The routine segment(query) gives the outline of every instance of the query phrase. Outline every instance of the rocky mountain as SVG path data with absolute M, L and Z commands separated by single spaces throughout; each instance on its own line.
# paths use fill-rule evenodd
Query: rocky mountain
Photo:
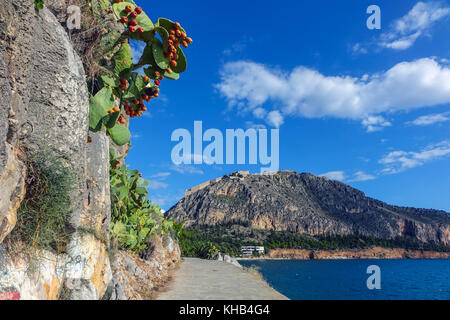
M 167 216 L 183 222 L 185 226 L 212 225 L 237 221 L 250 225 L 254 229 L 288 231 L 311 236 L 323 235 L 336 236 L 353 235 L 358 234 L 363 236 L 390 239 L 403 236 L 413 237 L 421 241 L 446 245 L 450 244 L 450 214 L 444 211 L 393 206 L 368 197 L 362 192 L 343 183 L 306 173 L 299 174 L 292 171 L 284 171 L 273 174 L 260 174 L 250 175 L 246 172 L 237 172 L 206 183 L 187 191 L 186 196 L 167 212 Z

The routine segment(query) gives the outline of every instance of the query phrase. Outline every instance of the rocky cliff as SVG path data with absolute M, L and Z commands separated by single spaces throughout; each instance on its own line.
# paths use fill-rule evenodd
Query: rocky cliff
M 115 274 L 122 271 L 116 264 L 112 266 L 111 258 L 115 256 L 129 256 L 124 252 L 112 252 L 110 245 L 110 225 L 111 217 L 109 163 L 110 141 L 104 132 L 89 133 L 89 99 L 85 67 L 79 53 L 87 50 L 82 41 L 74 45 L 73 36 L 65 27 L 66 12 L 69 2 L 62 0 L 46 1 L 46 9 L 36 11 L 33 0 L 7 0 L 0 7 L 0 234 L 0 299 L 100 299 L 115 288 L 130 289 L 132 285 L 120 284 Z M 16 227 L 18 210 L 33 182 L 32 173 L 27 171 L 26 160 L 38 153 L 49 150 L 63 160 L 66 171 L 74 173 L 74 187 L 70 195 L 68 227 L 71 231 L 67 245 L 57 250 L 43 250 L 32 248 L 9 236 Z M 154 260 L 159 271 L 168 269 L 166 265 L 177 261 L 179 257 L 176 244 L 167 240 L 158 245 L 161 254 L 148 257 L 147 261 Z M 131 299 L 132 295 L 110 295 L 113 299 Z M 38 262 L 30 260 L 30 250 L 39 257 Z M 90 34 L 85 29 L 78 34 Z M 123 154 L 127 149 L 121 148 Z
M 305 173 L 301 174 L 291 171 L 286 171 L 273 174 L 244 175 L 240 173 L 227 175 L 200 189 L 188 194 L 167 212 L 168 216 L 184 222 L 185 226 L 202 225 L 213 225 L 237 221 L 246 223 L 254 229 L 286 231 L 312 236 L 323 235 L 335 236 L 356 235 L 386 239 L 406 236 L 415 238 L 424 242 L 433 242 L 445 245 L 450 244 L 450 215 L 443 211 L 393 206 L 368 197 L 362 192 L 343 183 Z
M 73 48 L 66 32 L 51 12 L 46 9 L 36 13 L 33 1 L 5 1 L 0 8 L 1 33 L 0 48 L 0 80 L 2 84 L 0 154 L 0 193 L 2 197 L 2 209 L 0 213 L 0 242 L 13 229 L 16 221 L 16 211 L 24 195 L 26 174 L 21 158 L 39 151 L 51 148 L 67 161 L 67 169 L 76 172 L 76 186 L 71 200 L 73 208 L 70 221 L 74 229 L 85 226 L 104 233 L 109 231 L 109 194 L 108 141 L 106 135 L 96 134 L 91 145 L 87 145 L 89 103 L 85 75 L 82 62 Z M 53 299 L 64 285 L 70 290 L 72 298 L 98 299 L 103 293 L 112 276 L 106 252 L 106 245 L 91 235 L 84 235 L 74 232 L 66 253 L 60 257 L 48 252 L 47 266 L 42 267 L 46 270 L 38 279 L 30 279 L 26 273 L 27 263 L 15 254 L 8 263 L 16 267 L 3 269 L 8 275 L 11 290 L 19 292 L 23 298 Z M 1 252 L 3 261 L 7 261 L 7 252 Z
M 416 250 L 410 250 L 398 248 L 393 249 L 377 247 L 372 247 L 372 248 L 353 250 L 338 250 L 334 251 L 320 250 L 285 249 L 277 249 L 271 250 L 267 258 L 273 259 L 318 260 L 358 259 L 450 259 L 450 252 L 436 252 Z

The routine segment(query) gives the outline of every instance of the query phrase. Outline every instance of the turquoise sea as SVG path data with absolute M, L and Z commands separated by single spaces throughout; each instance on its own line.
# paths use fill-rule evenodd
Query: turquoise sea
M 275 289 L 291 299 L 298 300 L 380 300 L 450 300 L 450 260 L 312 260 L 308 261 L 294 260 L 239 260 L 240 264 L 246 267 L 254 266 L 258 269 L 268 283 Z M 381 289 L 368 290 L 367 279 L 372 275 L 367 273 L 367 268 L 373 264 L 379 267 Z

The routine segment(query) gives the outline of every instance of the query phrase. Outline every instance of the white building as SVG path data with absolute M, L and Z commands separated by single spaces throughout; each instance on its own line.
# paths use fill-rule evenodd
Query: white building
M 241 249 L 242 255 L 247 256 L 252 255 L 255 253 L 260 254 L 264 254 L 265 252 L 265 251 L 263 246 L 242 246 Z

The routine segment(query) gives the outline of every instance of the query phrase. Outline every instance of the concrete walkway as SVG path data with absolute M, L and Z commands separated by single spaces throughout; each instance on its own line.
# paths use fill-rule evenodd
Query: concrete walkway
M 156 300 L 287 300 L 287 298 L 272 288 L 264 281 L 246 271 L 226 262 L 215 261 L 192 258 L 185 258 L 179 269 L 176 271 L 173 282 L 157 296 Z

